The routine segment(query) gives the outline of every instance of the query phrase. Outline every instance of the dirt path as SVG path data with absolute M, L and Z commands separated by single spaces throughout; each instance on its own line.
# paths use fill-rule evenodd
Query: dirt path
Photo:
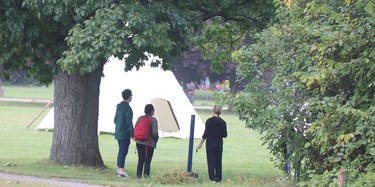
M 2 179 L 12 181 L 19 181 L 36 183 L 52 185 L 53 186 L 75 187 L 103 187 L 103 186 L 87 184 L 81 183 L 84 181 L 80 181 L 68 179 L 59 179 L 55 178 L 49 179 L 42 178 L 29 176 L 16 175 L 12 174 L 2 173 L 0 171 L 0 179 Z M 0 186 L 2 186 L 1 184 L 0 182 Z

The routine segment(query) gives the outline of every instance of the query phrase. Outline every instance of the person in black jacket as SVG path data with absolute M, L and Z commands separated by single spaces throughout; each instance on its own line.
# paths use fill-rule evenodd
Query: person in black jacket
M 219 117 L 221 113 L 222 107 L 215 105 L 213 108 L 213 116 L 207 120 L 205 126 L 205 130 L 201 140 L 196 149 L 199 150 L 206 139 L 206 150 L 208 169 L 209 179 L 213 182 L 221 182 L 222 178 L 222 164 L 223 142 L 223 138 L 227 137 L 227 128 L 226 123 L 223 119 Z

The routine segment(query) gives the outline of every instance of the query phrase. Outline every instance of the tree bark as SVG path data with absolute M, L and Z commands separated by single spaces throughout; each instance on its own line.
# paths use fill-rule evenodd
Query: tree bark
M 100 84 L 105 60 L 92 73 L 83 75 L 74 75 L 62 72 L 58 73 L 54 79 L 55 88 L 54 101 L 54 128 L 52 145 L 50 155 L 50 159 L 64 165 L 83 165 L 100 167 L 104 165 L 99 149 L 98 136 L 98 122 L 99 100 Z
M 0 77 L 0 97 L 4 96 L 4 92 L 2 88 L 2 80 Z

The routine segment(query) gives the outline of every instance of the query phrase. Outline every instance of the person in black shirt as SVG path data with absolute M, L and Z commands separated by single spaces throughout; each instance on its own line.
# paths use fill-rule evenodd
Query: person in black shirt
M 213 182 L 221 182 L 222 178 L 222 162 L 223 142 L 223 138 L 227 137 L 227 128 L 226 123 L 223 119 L 219 117 L 221 113 L 222 107 L 215 105 L 213 108 L 213 116 L 206 121 L 205 126 L 205 130 L 201 140 L 196 149 L 198 151 L 202 146 L 202 145 L 206 139 L 206 150 L 207 160 L 209 179 Z

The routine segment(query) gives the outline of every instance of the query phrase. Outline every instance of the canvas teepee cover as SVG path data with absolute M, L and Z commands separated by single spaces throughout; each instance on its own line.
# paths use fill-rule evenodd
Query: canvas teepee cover
M 133 93 L 133 98 L 130 104 L 133 110 L 133 123 L 135 123 L 138 117 L 144 114 L 144 108 L 146 104 L 152 103 L 155 107 L 156 112 L 154 116 L 159 120 L 159 137 L 189 138 L 190 131 L 191 115 L 195 115 L 195 124 L 194 137 L 199 139 L 202 135 L 204 130 L 204 124 L 189 101 L 175 77 L 171 71 L 164 71 L 159 68 L 152 68 L 147 64 L 138 71 L 134 70 L 127 72 L 124 71 L 124 62 L 115 58 L 110 58 L 108 63 L 104 67 L 104 76 L 101 81 L 99 103 L 99 108 L 98 131 L 101 132 L 114 133 L 115 126 L 113 121 L 117 103 L 122 102 L 121 92 L 127 88 L 131 89 Z M 53 129 L 53 108 L 35 129 Z

